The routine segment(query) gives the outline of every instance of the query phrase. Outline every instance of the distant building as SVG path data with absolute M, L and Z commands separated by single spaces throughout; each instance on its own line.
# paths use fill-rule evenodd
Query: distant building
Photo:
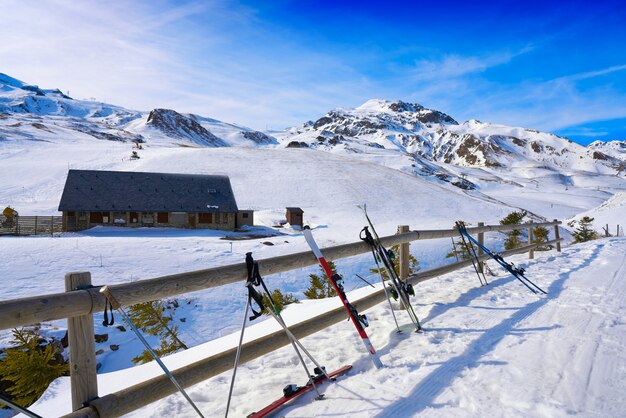
M 286 210 L 286 218 L 288 223 L 292 226 L 298 226 L 302 227 L 303 225 L 303 211 L 301 208 L 297 207 L 287 207 Z
M 253 220 L 252 211 L 238 211 L 228 176 L 157 173 L 80 170 L 69 170 L 59 209 L 63 214 L 64 230 L 69 231 L 83 230 L 98 225 L 134 227 L 149 226 L 231 230 L 243 225 L 251 225 Z

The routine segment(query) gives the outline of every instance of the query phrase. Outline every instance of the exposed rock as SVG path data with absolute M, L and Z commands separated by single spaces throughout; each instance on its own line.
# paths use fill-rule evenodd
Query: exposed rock
M 95 337 L 95 341 L 96 343 L 100 343 L 108 341 L 109 335 L 107 334 L 95 334 L 94 337 Z
M 276 143 L 276 140 L 261 132 L 257 131 L 242 131 L 242 135 L 247 139 L 251 140 L 256 143 L 259 144 L 271 144 Z
M 110 347 L 111 351 L 115 351 L 119 350 L 119 348 L 120 346 L 116 344 L 112 344 L 108 347 Z
M 123 325 L 119 325 L 115 327 L 117 328 L 117 329 L 122 332 L 126 332 L 126 329 Z
M 543 146 L 537 142 L 536 141 L 532 141 L 534 142 L 531 142 L 531 147 L 534 152 L 539 153 L 543 151 Z
M 591 157 L 597 160 L 607 160 L 610 158 L 605 154 L 603 153 L 598 151 L 594 151 Z
M 192 118 L 184 116 L 173 110 L 169 109 L 153 109 L 150 113 L 147 119 L 146 124 L 160 131 L 170 137 L 180 139 L 186 139 L 203 145 L 220 146 L 226 145 L 223 141 L 214 135 Z
M 296 141 L 292 141 L 288 143 L 286 147 L 289 148 L 308 148 L 309 146 L 307 143 L 303 142 Z

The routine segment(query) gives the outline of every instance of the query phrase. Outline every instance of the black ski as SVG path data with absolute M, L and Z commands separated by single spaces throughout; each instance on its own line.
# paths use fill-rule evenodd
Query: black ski
M 359 207 L 363 212 L 366 219 L 369 225 L 369 230 L 367 226 L 361 231 L 360 238 L 370 245 L 374 258 L 378 267 L 378 260 L 380 260 L 388 274 L 391 285 L 390 292 L 395 299 L 399 299 L 403 307 L 408 314 L 416 329 L 419 333 L 422 329 L 419 319 L 410 302 L 409 297 L 415 295 L 412 285 L 403 281 L 396 272 L 392 252 L 388 250 L 383 246 L 370 218 L 368 216 L 365 204 Z M 381 275 L 381 280 L 383 279 L 380 267 L 379 272 Z
M 501 255 L 493 252 L 481 244 L 468 233 L 463 222 L 460 221 L 456 223 L 460 234 L 465 237 L 493 259 L 510 273 L 533 293 L 541 293 L 546 294 L 548 293 L 530 280 L 524 275 L 525 269 L 516 266 L 512 263 L 506 262 Z

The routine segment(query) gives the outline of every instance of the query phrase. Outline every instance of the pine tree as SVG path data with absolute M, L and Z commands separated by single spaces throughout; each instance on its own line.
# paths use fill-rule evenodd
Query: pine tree
M 320 299 L 337 295 L 330 281 L 323 268 L 320 265 L 320 269 L 322 273 L 321 277 L 316 274 L 310 274 L 310 284 L 308 289 L 303 294 L 309 299 Z M 332 273 L 336 275 L 336 268 L 335 264 L 331 260 L 328 264 Z
M 451 250 L 447 255 L 446 253 L 446 258 L 450 258 L 455 257 L 459 261 L 468 260 L 471 258 L 470 253 L 467 248 L 463 243 L 462 239 L 458 239 L 457 241 L 453 241 L 453 245 Z
M 595 219 L 584 215 L 584 217 L 578 221 L 578 226 L 573 235 L 575 242 L 579 243 L 597 239 L 597 233 L 592 228 L 592 224 Z
M 505 250 L 509 250 L 521 247 L 522 242 L 520 238 L 522 236 L 522 232 L 519 230 L 506 231 L 507 238 L 504 243 Z M 512 212 L 500 221 L 500 225 L 514 225 L 521 224 L 523 219 L 527 215 L 527 211 L 523 210 Z
M 271 297 L 274 304 L 279 313 L 282 312 L 284 306 L 293 303 L 299 303 L 299 300 L 291 293 L 284 294 L 278 289 L 274 289 L 271 293 Z M 266 315 L 270 315 L 269 310 L 271 305 L 268 297 L 264 293 L 263 297 L 263 301 L 265 306 L 262 312 Z
M 133 305 L 129 309 L 128 315 L 135 325 L 148 335 L 157 336 L 161 338 L 159 348 L 154 349 L 155 353 L 160 356 L 168 354 L 179 350 L 189 348 L 178 338 L 178 326 L 172 324 L 173 318 L 165 315 L 166 308 L 162 301 L 152 301 Z M 140 355 L 133 358 L 132 361 L 136 364 L 142 364 L 151 361 L 152 357 L 148 350 L 144 350 Z
M 69 365 L 64 362 L 53 342 L 43 346 L 39 345 L 42 339 L 39 335 L 32 331 L 23 329 L 14 329 L 12 344 L 17 345 L 6 350 L 4 358 L 0 362 L 0 375 L 2 380 L 11 384 L 6 391 L 17 404 L 26 407 L 32 404 L 41 396 L 52 381 L 61 376 L 69 374 Z
M 530 241 L 533 243 L 543 243 L 548 241 L 549 233 L 548 229 L 544 227 L 537 227 L 533 229 L 533 236 Z M 550 246 L 540 246 L 535 248 L 535 251 L 546 251 L 550 250 Z
M 420 270 L 419 261 L 413 255 L 409 254 L 409 275 L 413 274 Z M 393 260 L 399 259 L 398 255 L 400 246 L 399 245 L 395 245 L 390 248 L 390 258 Z M 383 280 L 389 280 L 389 276 L 386 270 L 380 260 L 379 263 L 381 267 Z M 394 261 L 394 270 L 398 276 L 399 274 L 399 270 L 400 268 L 399 263 Z M 370 268 L 370 272 L 375 274 L 379 274 L 379 268 Z

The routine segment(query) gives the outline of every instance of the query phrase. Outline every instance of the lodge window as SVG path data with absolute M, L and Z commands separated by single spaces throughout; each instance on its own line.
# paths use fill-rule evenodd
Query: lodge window
M 247 213 L 243 213 L 242 216 L 243 219 L 247 219 L 249 217 L 249 213 L 245 212 Z
M 212 213 L 199 213 L 198 216 L 198 222 L 202 224 L 209 224 L 213 223 L 213 220 Z
M 138 223 L 139 221 L 139 217 L 137 212 L 130 212 L 130 222 L 133 223 Z
M 68 217 L 75 217 L 75 212 L 73 211 L 68 211 L 67 214 Z
M 157 215 L 157 222 L 160 223 L 168 223 L 169 221 L 169 213 L 167 212 L 158 212 Z

